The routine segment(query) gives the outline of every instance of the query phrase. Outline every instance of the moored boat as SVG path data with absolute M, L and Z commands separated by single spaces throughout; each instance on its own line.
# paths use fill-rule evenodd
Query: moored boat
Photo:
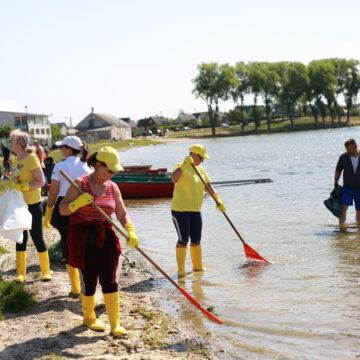
M 119 172 L 111 179 L 116 183 L 120 190 L 123 198 L 148 198 L 171 197 L 173 196 L 174 185 L 171 179 L 171 173 L 167 172 L 167 168 L 163 168 L 154 170 L 150 170 L 150 168 L 144 169 L 139 169 L 135 167 L 128 167 L 135 171 L 131 171 Z M 219 186 L 231 186 L 273 182 L 268 178 L 263 179 L 236 180 L 226 181 L 222 181 L 212 182 L 212 185 Z
M 167 169 L 160 169 L 156 170 L 148 170 L 145 172 L 118 172 L 112 179 L 118 186 L 121 192 L 123 198 L 137 198 L 168 197 L 172 197 L 174 186 L 173 182 L 171 180 L 170 173 L 167 173 Z

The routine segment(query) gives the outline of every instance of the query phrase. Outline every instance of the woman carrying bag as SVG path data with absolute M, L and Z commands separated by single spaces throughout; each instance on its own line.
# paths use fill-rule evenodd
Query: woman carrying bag
M 105 146 L 89 157 L 88 162 L 89 167 L 95 169 L 93 173 L 81 177 L 75 180 L 77 184 L 85 193 L 79 196 L 76 190 L 71 186 L 60 204 L 60 215 L 71 215 L 67 238 L 68 252 L 68 264 L 80 269 L 81 286 L 81 298 L 83 314 L 83 324 L 93 330 L 98 331 L 105 331 L 105 326 L 97 320 L 94 310 L 95 306 L 95 295 L 98 277 L 103 292 L 106 309 L 111 327 L 111 333 L 115 336 L 126 334 L 126 330 L 121 326 L 119 317 L 120 311 L 118 286 L 116 278 L 116 272 L 121 251 L 120 241 L 112 228 L 90 203 L 94 202 L 109 216 L 114 213 L 121 224 L 127 231 L 129 238 L 126 244 L 131 247 L 137 247 L 139 243 L 135 228 L 126 209 L 119 189 L 110 179 L 118 171 L 124 170 L 120 164 L 117 151 L 113 147 Z
M 51 280 L 51 276 L 48 253 L 43 237 L 42 220 L 43 212 L 41 198 L 41 188 L 44 184 L 44 175 L 38 158 L 31 147 L 29 146 L 30 138 L 28 134 L 17 129 L 10 133 L 10 148 L 11 152 L 15 153 L 16 157 L 13 163 L 13 172 L 17 180 L 17 182 L 14 187 L 17 190 L 22 191 L 25 201 L 28 205 L 28 209 L 32 216 L 32 225 L 30 233 L 38 254 L 42 276 L 41 281 L 47 281 Z M 16 260 L 17 276 L 15 281 L 22 282 L 26 279 L 26 250 L 28 238 L 28 231 L 23 231 L 23 244 L 16 244 Z

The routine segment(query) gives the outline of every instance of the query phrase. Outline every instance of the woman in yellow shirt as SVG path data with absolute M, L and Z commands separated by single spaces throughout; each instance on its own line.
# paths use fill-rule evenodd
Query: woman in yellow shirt
M 17 129 L 10 133 L 10 150 L 17 156 L 13 164 L 13 171 L 16 178 L 16 182 L 15 189 L 23 192 L 24 200 L 28 205 L 28 209 L 32 216 L 32 226 L 30 232 L 33 241 L 38 253 L 42 275 L 42 281 L 47 281 L 51 280 L 48 252 L 43 238 L 42 221 L 43 213 L 41 199 L 41 188 L 44 184 L 44 175 L 38 158 L 29 145 L 30 139 L 28 134 Z M 17 276 L 15 281 L 22 282 L 26 279 L 26 247 L 28 239 L 28 232 L 24 231 L 22 244 L 16 244 L 16 260 Z
M 187 274 L 185 270 L 185 264 L 187 245 L 190 237 L 191 242 L 190 249 L 194 272 L 206 270 L 203 266 L 202 262 L 201 245 L 200 246 L 202 226 L 201 208 L 203 201 L 204 190 L 207 191 L 202 182 L 190 164 L 195 165 L 219 203 L 219 211 L 225 211 L 226 209 L 219 196 L 211 185 L 210 180 L 204 168 L 200 164 L 206 159 L 210 158 L 206 152 L 206 148 L 198 143 L 190 147 L 190 155 L 181 163 L 177 164 L 174 168 L 171 178 L 174 183 L 174 189 L 171 208 L 173 221 L 179 237 L 176 247 L 176 252 L 178 268 L 178 275 L 183 276 Z

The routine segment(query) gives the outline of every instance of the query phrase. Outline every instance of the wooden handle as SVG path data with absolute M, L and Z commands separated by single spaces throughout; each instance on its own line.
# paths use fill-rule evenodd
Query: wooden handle
M 209 319 L 219 324 L 222 324 L 222 320 L 218 318 L 205 309 L 189 294 L 172 279 L 168 274 L 147 255 L 143 250 L 138 247 L 134 248 L 149 261 L 159 272 L 179 290 L 190 302 L 206 315 L 207 315 Z M 120 234 L 126 239 L 128 240 L 128 237 L 109 216 L 98 206 L 93 202 L 92 205 Z M 84 193 L 78 185 L 62 170 L 60 170 L 61 175 L 76 189 L 79 194 L 83 194 Z
M 216 203 L 219 208 L 219 204 L 220 205 L 210 188 L 194 164 L 191 164 L 192 167 L 204 185 Z M 237 230 L 225 212 L 226 211 L 222 211 L 223 214 L 233 229 L 238 236 L 244 245 L 245 243 L 245 242 L 238 231 Z
M 107 221 L 109 223 L 128 241 L 128 237 L 126 233 L 120 229 L 118 225 L 98 206 L 93 202 L 91 204 Z M 179 289 L 180 286 L 169 276 L 167 275 L 163 269 L 159 266 L 142 250 L 138 247 L 134 248 L 141 253 L 148 261 L 172 283 L 175 287 Z M 84 193 L 78 185 L 62 170 L 60 170 L 61 175 L 74 187 L 79 194 L 83 194 Z

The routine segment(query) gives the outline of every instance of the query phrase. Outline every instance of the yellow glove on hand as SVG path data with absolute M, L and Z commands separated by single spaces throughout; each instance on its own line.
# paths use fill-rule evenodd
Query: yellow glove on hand
M 214 196 L 216 199 L 219 205 L 216 206 L 218 210 L 222 211 L 222 212 L 226 211 L 226 208 L 220 197 L 218 193 L 215 193 Z
M 181 164 L 180 163 L 180 167 L 183 171 L 184 169 L 185 168 L 190 165 L 193 164 L 193 160 L 192 157 L 188 156 L 188 158 L 187 156 Z
M 13 189 L 24 192 L 26 192 L 30 190 L 30 186 L 29 183 L 21 183 L 19 184 L 15 184 L 13 187 Z
M 52 207 L 46 207 L 46 209 L 43 222 L 43 228 L 45 229 L 49 229 L 50 227 L 50 223 L 54 207 L 54 206 Z
M 83 193 L 76 199 L 69 204 L 69 208 L 71 212 L 75 212 L 76 211 L 81 207 L 91 204 L 94 200 L 94 198 L 88 193 Z
M 128 233 L 127 245 L 130 247 L 138 247 L 140 243 L 140 242 L 136 233 L 136 230 L 133 223 L 130 222 L 125 225 L 125 228 Z

